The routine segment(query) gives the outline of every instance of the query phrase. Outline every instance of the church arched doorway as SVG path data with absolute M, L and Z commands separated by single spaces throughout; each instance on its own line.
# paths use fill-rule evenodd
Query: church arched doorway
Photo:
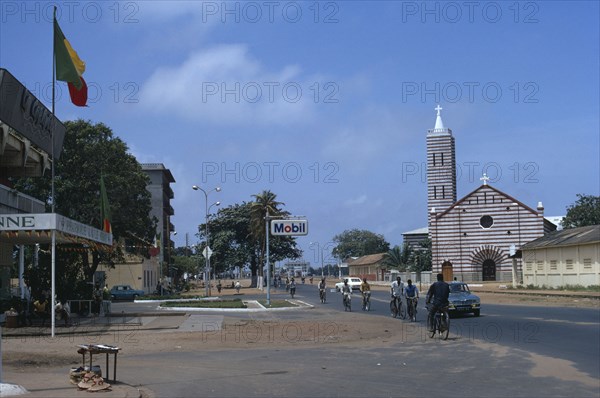
M 451 281 L 453 278 L 453 268 L 452 263 L 448 261 L 444 261 L 442 264 L 442 272 L 444 279 L 444 281 Z
M 482 268 L 482 280 L 485 281 L 495 281 L 496 279 L 496 264 L 494 260 L 490 259 L 487 259 L 483 261 Z

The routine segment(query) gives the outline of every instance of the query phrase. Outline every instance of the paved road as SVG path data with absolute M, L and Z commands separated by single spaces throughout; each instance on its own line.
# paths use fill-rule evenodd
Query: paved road
M 407 321 L 395 320 L 401 333 L 396 341 L 382 339 L 380 344 L 349 347 L 316 339 L 313 344 L 296 345 L 292 337 L 286 344 L 271 348 L 254 348 L 250 343 L 235 349 L 214 349 L 210 347 L 201 351 L 174 350 L 157 354 L 134 354 L 122 357 L 123 378 L 137 381 L 162 397 L 229 396 L 259 397 L 264 396 L 300 397 L 344 396 L 446 396 L 453 394 L 468 397 L 517 396 L 561 396 L 598 397 L 600 393 L 599 337 L 600 311 L 596 309 L 584 309 L 498 305 L 484 303 L 481 317 L 466 316 L 452 319 L 451 335 L 448 341 L 430 340 L 423 331 L 425 309 L 420 307 L 418 323 L 412 324 Z M 299 285 L 296 298 L 314 304 L 315 310 L 247 314 L 242 316 L 254 319 L 276 319 L 284 323 L 303 317 L 316 320 L 324 325 L 344 316 L 340 294 L 328 293 L 328 304 L 319 304 L 316 285 Z M 390 321 L 388 292 L 373 291 L 373 311 L 366 313 L 357 309 L 352 316 L 370 317 L 375 322 Z M 154 309 L 154 305 L 123 303 L 116 306 L 138 308 Z M 216 316 L 198 314 L 198 318 Z

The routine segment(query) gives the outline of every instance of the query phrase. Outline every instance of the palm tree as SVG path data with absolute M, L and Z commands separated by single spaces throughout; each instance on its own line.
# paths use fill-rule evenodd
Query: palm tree
M 259 242 L 259 259 L 258 276 L 262 276 L 262 265 L 264 261 L 266 250 L 265 219 L 268 213 L 269 216 L 279 216 L 283 214 L 278 207 L 285 204 L 276 200 L 276 194 L 268 190 L 266 190 L 259 194 L 253 195 L 254 201 L 250 203 L 251 207 L 250 236 L 258 242 Z
M 383 260 L 383 264 L 401 271 L 406 271 L 408 265 L 412 259 L 413 251 L 410 246 L 406 241 L 401 249 L 398 245 L 389 250 L 386 254 Z
M 387 266 L 392 268 L 399 269 L 402 265 L 402 255 L 401 248 L 396 245 L 386 253 L 383 259 L 382 263 Z

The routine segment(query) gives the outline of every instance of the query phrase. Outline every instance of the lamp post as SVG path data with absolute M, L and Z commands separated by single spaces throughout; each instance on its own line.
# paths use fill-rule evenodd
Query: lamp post
M 205 289 L 205 295 L 210 297 L 210 292 L 209 288 L 210 282 L 209 280 L 210 264 L 209 231 L 208 226 L 209 209 L 208 198 L 208 194 L 213 191 L 220 192 L 222 188 L 217 187 L 212 190 L 207 192 L 207 191 L 196 185 L 192 185 L 192 190 L 199 190 L 204 193 L 205 199 L 205 225 L 206 245 L 204 253 L 205 257 L 205 269 L 204 273 Z M 219 206 L 221 202 L 216 202 L 209 206 L 211 207 L 214 205 Z

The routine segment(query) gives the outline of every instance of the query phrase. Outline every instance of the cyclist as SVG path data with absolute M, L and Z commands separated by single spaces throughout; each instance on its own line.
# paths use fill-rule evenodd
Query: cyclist
M 348 279 L 345 279 L 344 281 L 344 285 L 343 285 L 341 290 L 343 299 L 343 304 L 345 305 L 345 301 L 346 297 L 349 301 L 351 298 L 352 289 L 348 284 Z
M 368 283 L 366 278 L 363 278 L 363 280 L 360 286 L 360 290 L 363 296 L 363 309 L 367 308 L 366 307 L 366 304 L 370 298 L 371 292 L 369 283 Z
M 323 302 L 325 300 L 326 288 L 326 283 L 325 278 L 322 278 L 318 285 L 320 297 L 320 298 Z
M 407 304 L 407 308 L 409 305 L 409 300 L 415 300 L 414 305 L 414 310 L 416 315 L 417 309 L 417 305 L 419 296 L 419 292 L 417 287 L 413 284 L 411 279 L 407 279 L 407 285 L 404 290 L 404 294 Z
M 427 294 L 426 303 L 428 306 L 429 313 L 428 315 L 429 325 L 430 331 L 433 331 L 434 325 L 434 319 L 436 312 L 440 309 L 447 307 L 449 304 L 448 298 L 450 293 L 449 285 L 443 280 L 443 274 L 438 272 L 437 277 L 437 281 L 431 285 L 429 289 Z
M 399 300 L 401 306 L 401 301 L 400 299 L 403 293 L 404 289 L 404 284 L 401 280 L 401 276 L 397 276 L 396 280 L 391 284 L 391 295 L 393 299 L 397 299 Z

